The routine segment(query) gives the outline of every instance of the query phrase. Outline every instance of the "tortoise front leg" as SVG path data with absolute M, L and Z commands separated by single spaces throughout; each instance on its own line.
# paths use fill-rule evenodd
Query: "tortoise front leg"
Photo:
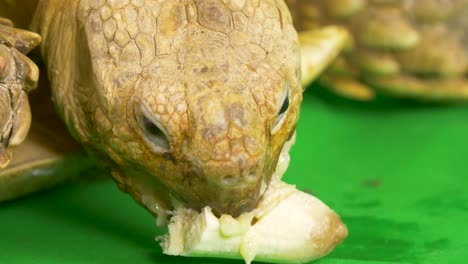
M 39 72 L 38 68 L 25 54 L 38 45 L 41 39 L 39 35 L 28 31 L 14 28 L 12 22 L 6 19 L 0 18 L 0 202 L 13 199 L 21 196 L 51 187 L 77 177 L 84 170 L 95 164 L 81 152 L 77 151 L 77 144 L 67 136 L 66 130 L 54 114 L 50 95 L 47 87 L 43 87 L 39 93 L 35 93 L 30 102 L 27 94 L 38 85 Z M 31 121 L 31 107 L 34 117 Z M 45 82 L 43 86 L 47 86 Z
M 301 43 L 302 77 L 302 83 L 304 87 L 308 87 L 324 70 L 330 72 L 339 65 L 339 60 L 338 56 L 348 40 L 348 34 L 346 29 L 339 27 L 329 26 L 319 29 L 301 32 L 299 38 Z M 343 75 L 341 79 L 332 77 L 330 79 L 327 75 L 319 78 L 319 82 L 326 85 L 335 93 L 353 99 L 366 101 L 373 99 L 374 95 L 373 91 L 368 87 L 356 81 L 350 76 Z M 332 66 L 325 70 L 331 63 Z
M 23 142 L 29 130 L 31 121 L 31 113 L 27 93 L 36 88 L 39 75 L 38 67 L 25 55 L 32 49 L 39 44 L 41 38 L 37 34 L 27 31 L 14 28 L 11 22 L 6 19 L 0 18 L 0 169 L 4 168 L 9 164 L 11 157 L 10 147 L 17 145 Z

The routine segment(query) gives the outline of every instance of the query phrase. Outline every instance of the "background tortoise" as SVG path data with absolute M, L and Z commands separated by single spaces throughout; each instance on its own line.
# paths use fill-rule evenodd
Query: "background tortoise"
M 21 143 L 25 137 L 31 119 L 26 93 L 35 87 L 38 79 L 38 68 L 24 55 L 42 40 L 40 51 L 50 83 L 51 95 L 31 94 L 33 121 L 28 140 L 16 149 L 10 166 L 0 174 L 1 199 L 8 199 L 62 181 L 53 176 L 58 167 L 68 167 L 71 176 L 88 165 L 75 160 L 76 156 L 63 156 L 77 148 L 70 139 L 64 138 L 59 123 L 54 121 L 48 97 L 52 97 L 56 110 L 71 134 L 85 149 L 111 171 L 114 179 L 122 190 L 129 193 L 163 224 L 169 211 L 179 208 L 191 208 L 176 214 L 194 220 L 193 209 L 204 211 L 202 217 L 212 214 L 244 218 L 246 211 L 252 218 L 247 223 L 249 228 L 255 221 L 253 237 L 244 241 L 260 242 L 258 255 L 253 247 L 240 253 L 247 263 L 255 258 L 304 261 L 326 255 L 347 236 L 347 230 L 337 215 L 317 199 L 278 182 L 285 170 L 289 160 L 288 152 L 294 140 L 302 94 L 299 40 L 286 4 L 281 0 L 275 1 L 165 0 L 161 1 L 121 0 L 44 0 L 40 1 L 0 1 L 0 16 L 6 16 L 23 26 L 29 25 L 36 34 L 13 28 L 11 21 L 2 19 L 0 29 L 0 56 L 3 75 L 0 83 L 3 97 L 1 126 L 2 132 L 0 154 L 4 168 L 11 158 L 7 147 Z M 337 55 L 347 35 L 336 27 L 304 34 L 304 43 L 308 43 L 308 74 L 311 80 Z M 255 234 L 264 232 L 261 223 L 282 220 L 277 217 L 266 217 L 284 201 L 293 202 L 293 209 L 308 219 L 293 225 L 298 230 L 273 236 L 300 237 L 293 243 L 272 243 Z M 163 244 L 168 254 L 187 254 L 185 250 L 173 249 L 181 244 L 173 242 L 173 231 Z M 303 236 L 304 228 L 310 229 L 313 240 Z M 222 244 L 208 241 L 210 245 L 218 246 Z M 230 219 L 227 226 L 232 227 Z
M 370 87 L 387 94 L 400 97 L 437 101 L 451 101 L 466 100 L 468 96 L 468 0 L 462 0 L 288 0 L 292 10 L 298 30 L 307 30 L 330 24 L 343 26 L 349 30 L 351 38 L 342 55 L 332 65 L 320 79 L 320 83 L 341 95 L 362 100 L 369 100 L 375 97 L 374 91 Z

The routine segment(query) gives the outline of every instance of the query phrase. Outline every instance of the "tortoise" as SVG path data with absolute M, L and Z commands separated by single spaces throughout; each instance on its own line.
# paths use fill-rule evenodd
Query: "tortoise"
M 279 181 L 289 162 L 288 152 L 295 139 L 295 131 L 302 95 L 301 75 L 304 69 L 310 81 L 339 53 L 346 40 L 346 31 L 332 27 L 301 33 L 304 63 L 301 67 L 299 38 L 284 0 L 80 0 L 59 0 L 17 1 L 1 0 L 0 16 L 10 18 L 0 20 L 0 167 L 0 200 L 10 199 L 65 181 L 60 175 L 73 179 L 82 169 L 95 165 L 84 157 L 89 156 L 110 172 L 117 185 L 157 218 L 160 225 L 167 224 L 168 212 L 174 214 L 169 225 L 170 235 L 160 239 L 166 253 L 176 255 L 236 255 L 249 262 L 253 260 L 303 262 L 326 255 L 347 236 L 347 231 L 337 214 L 313 197 Z M 199 221 L 212 224 L 198 233 L 215 228 L 220 231 L 205 246 L 203 238 L 191 251 L 177 239 L 179 235 L 194 235 L 184 231 L 184 225 L 193 226 Z M 288 216 L 288 212 L 303 216 L 282 224 L 291 225 L 291 233 L 267 229 L 279 220 L 276 214 Z M 40 67 L 25 55 L 40 43 L 39 52 L 32 53 Z M 26 95 L 37 86 L 39 71 L 42 75 L 39 92 L 30 92 L 30 103 Z M 229 239 L 231 247 L 226 253 L 218 248 Z M 275 242 L 265 240 L 259 234 L 269 233 Z M 53 116 L 54 111 L 64 121 L 66 128 Z M 29 28 L 32 32 L 13 27 L 13 21 L 18 27 Z M 304 237 L 304 230 L 309 230 L 312 237 Z M 293 240 L 288 244 L 283 243 L 286 238 Z M 79 154 L 82 147 L 88 154 Z
M 326 25 L 337 25 L 347 28 L 351 37 L 341 56 L 326 71 L 319 81 L 323 86 L 340 95 L 359 100 L 372 100 L 378 93 L 397 97 L 436 102 L 466 101 L 468 97 L 468 0 L 304 0 L 289 0 L 298 30 L 308 30 Z

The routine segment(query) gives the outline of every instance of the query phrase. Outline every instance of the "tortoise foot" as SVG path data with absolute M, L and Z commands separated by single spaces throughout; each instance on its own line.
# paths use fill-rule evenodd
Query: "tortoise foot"
M 12 27 L 11 21 L 0 17 L 0 169 L 4 168 L 8 165 L 11 158 L 9 147 L 20 144 L 25 138 L 30 126 L 31 120 L 31 113 L 27 93 L 36 88 L 39 75 L 38 67 L 25 55 L 32 49 L 40 43 L 40 36 L 34 33 Z

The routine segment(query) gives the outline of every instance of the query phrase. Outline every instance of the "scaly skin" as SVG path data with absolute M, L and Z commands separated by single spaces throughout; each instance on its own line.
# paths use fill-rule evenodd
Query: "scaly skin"
M 299 43 L 286 5 L 281 1 L 232 1 L 206 0 L 124 1 L 59 0 L 40 2 L 32 28 L 43 37 L 41 50 L 48 69 L 54 100 L 60 114 L 67 124 L 71 132 L 88 150 L 107 162 L 113 169 L 113 176 L 122 189 L 130 193 L 151 212 L 156 213 L 173 208 L 174 199 L 194 209 L 209 205 L 218 213 L 239 214 L 254 207 L 269 183 L 283 145 L 293 134 L 298 117 L 302 91 L 299 79 Z M 283 118 L 277 117 L 284 100 L 289 100 L 289 106 Z
M 0 19 L 0 169 L 4 168 L 10 163 L 11 155 L 9 147 L 17 145 L 23 142 L 29 129 L 31 121 L 31 115 L 27 93 L 36 87 L 39 74 L 37 66 L 25 55 L 40 42 L 40 36 L 34 33 L 14 28 L 12 22 L 6 19 Z
M 339 94 L 357 99 L 368 100 L 373 98 L 373 92 L 367 85 L 395 96 L 441 101 L 468 100 L 468 0 L 463 0 L 305 0 L 288 0 L 298 30 L 307 30 L 330 24 L 345 26 L 351 33 L 352 39 L 343 54 L 320 80 Z

